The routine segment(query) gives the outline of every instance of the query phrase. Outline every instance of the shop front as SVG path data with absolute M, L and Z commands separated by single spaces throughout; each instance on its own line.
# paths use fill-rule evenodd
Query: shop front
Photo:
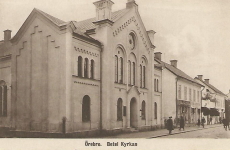
M 178 100 L 177 103 L 177 116 L 178 120 L 180 120 L 179 118 L 182 116 L 184 119 L 186 124 L 192 123 L 191 122 L 191 106 L 190 101 Z

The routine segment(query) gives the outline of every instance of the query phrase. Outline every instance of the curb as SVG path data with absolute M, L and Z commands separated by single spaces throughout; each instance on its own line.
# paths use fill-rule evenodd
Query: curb
M 201 130 L 212 128 L 220 127 L 222 125 L 216 125 L 218 126 L 209 127 L 194 129 L 193 129 L 185 131 L 177 132 L 170 134 L 166 134 L 158 135 L 147 138 L 148 139 L 161 137 L 174 135 L 177 134 L 185 133 L 190 132 Z

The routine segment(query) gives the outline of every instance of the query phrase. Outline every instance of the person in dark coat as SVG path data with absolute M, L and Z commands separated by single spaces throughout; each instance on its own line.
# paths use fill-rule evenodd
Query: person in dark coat
M 198 119 L 198 123 L 197 124 L 199 128 L 200 126 L 200 119 Z
M 170 118 L 167 120 L 167 130 L 169 130 L 169 134 L 171 134 L 172 130 L 175 130 L 173 128 L 173 124 L 172 117 L 168 117 Z
M 201 123 L 203 127 L 204 128 L 205 121 L 206 123 L 204 116 L 201 121 Z
M 222 122 L 225 129 L 226 129 L 226 120 L 227 119 L 223 118 Z
M 185 122 L 183 117 L 181 115 L 180 120 L 180 126 L 179 130 L 181 130 L 182 127 L 184 131 Z
M 225 118 L 223 118 L 222 122 L 224 126 L 224 127 L 226 131 L 228 127 L 229 130 L 229 120 L 228 120 Z

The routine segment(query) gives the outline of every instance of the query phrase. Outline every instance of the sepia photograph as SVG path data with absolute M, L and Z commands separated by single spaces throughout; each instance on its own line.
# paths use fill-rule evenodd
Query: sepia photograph
M 0 149 L 68 149 L 72 150 L 91 149 L 170 149 L 209 149 L 229 149 L 228 140 L 230 136 L 230 73 L 229 69 L 230 63 L 230 1 L 226 0 L 134 0 L 69 0 L 65 1 L 57 0 L 0 0 Z

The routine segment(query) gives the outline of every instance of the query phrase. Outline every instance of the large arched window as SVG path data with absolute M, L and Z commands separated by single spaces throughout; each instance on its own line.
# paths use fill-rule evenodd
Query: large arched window
M 159 81 L 160 80 L 156 79 L 156 90 L 158 93 L 159 89 Z
M 129 68 L 130 66 L 129 72 L 130 70 L 129 75 L 130 81 L 130 85 L 135 85 L 136 83 L 136 73 L 137 73 L 136 69 L 137 65 L 136 64 L 137 60 L 135 54 L 134 53 L 130 53 L 129 58 Z M 139 74 L 139 70 L 138 68 L 138 72 Z
M 119 83 L 123 83 L 123 59 L 124 58 L 120 57 L 120 64 L 119 68 L 120 66 L 119 75 Z
M 141 115 L 142 119 L 146 119 L 146 105 L 144 100 L 143 99 L 142 104 Z
M 92 80 L 93 78 L 94 80 L 94 66 L 95 68 L 94 60 L 91 60 L 90 76 Z
M 82 108 L 82 120 L 83 122 L 90 121 L 90 97 L 87 95 L 83 97 Z
M 131 78 L 132 80 L 131 76 L 132 72 L 131 74 L 131 61 L 129 59 L 128 64 L 128 82 L 130 86 L 131 84 Z
M 146 68 L 147 67 L 143 66 L 143 86 L 145 89 L 146 85 Z
M 81 77 L 82 77 L 82 57 L 80 55 L 78 58 L 78 76 Z
M 88 78 L 88 69 L 89 63 L 88 58 L 85 58 L 84 67 L 84 77 L 87 78 Z
M 117 119 L 118 121 L 122 121 L 122 100 L 120 97 L 117 102 Z
M 134 86 L 135 84 L 135 77 L 136 69 L 135 62 L 132 63 L 133 73 L 133 81 L 132 82 Z
M 140 87 L 142 87 L 142 65 L 140 65 Z
M 147 62 L 144 56 L 143 58 L 142 56 L 141 60 L 141 64 L 140 67 L 141 65 L 140 73 L 140 77 L 141 83 L 140 87 L 145 88 L 146 88 L 146 68 Z
M 7 87 L 5 82 L 4 81 L 0 81 L 0 116 L 6 117 L 7 115 Z
M 115 81 L 117 84 L 118 80 L 118 56 L 115 55 Z
M 119 46 L 116 50 L 115 55 L 115 82 L 118 83 L 124 83 L 124 66 L 125 58 L 124 60 L 125 56 L 125 52 L 124 49 Z
M 154 106 L 154 118 L 157 119 L 157 103 L 155 101 Z

